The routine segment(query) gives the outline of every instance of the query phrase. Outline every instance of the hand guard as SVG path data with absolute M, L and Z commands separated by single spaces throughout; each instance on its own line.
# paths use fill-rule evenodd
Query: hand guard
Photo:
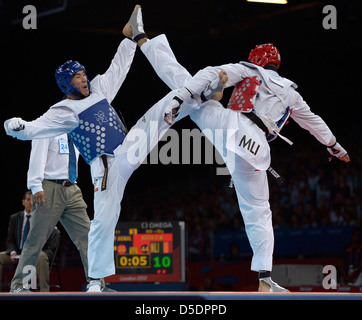
M 338 143 L 336 142 L 335 144 L 329 147 L 327 147 L 328 152 L 333 156 L 338 158 L 343 161 L 348 162 L 349 162 L 349 157 L 346 150 Z M 332 159 L 331 155 L 329 158 L 329 161 L 333 160 Z
M 185 100 L 191 96 L 191 94 L 189 90 L 185 87 L 182 87 L 177 93 L 175 97 L 174 97 L 166 108 L 164 116 L 164 120 L 170 125 L 172 125 L 179 113 L 179 112 L 181 105 L 184 101 Z
M 25 127 L 25 121 L 20 118 L 16 117 L 14 118 L 13 118 L 9 121 L 7 126 L 9 131 L 19 131 L 24 129 Z

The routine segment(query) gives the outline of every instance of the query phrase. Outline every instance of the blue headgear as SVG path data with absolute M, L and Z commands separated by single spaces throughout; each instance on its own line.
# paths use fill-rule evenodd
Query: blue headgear
M 68 60 L 68 61 L 56 69 L 55 76 L 56 81 L 61 91 L 67 95 L 78 97 L 83 97 L 83 96 L 79 90 L 73 84 L 71 80 L 74 75 L 79 71 L 82 70 L 85 72 L 85 68 L 80 63 L 76 61 Z M 87 76 L 87 80 L 89 89 L 90 89 L 90 83 Z

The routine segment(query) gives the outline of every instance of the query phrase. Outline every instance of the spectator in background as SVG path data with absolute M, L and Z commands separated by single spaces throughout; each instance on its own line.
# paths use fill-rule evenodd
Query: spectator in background
M 190 261 L 201 261 L 205 260 L 205 247 L 207 239 L 207 235 L 203 229 L 202 228 L 200 224 L 196 224 L 194 228 L 190 231 L 190 235 L 188 243 L 188 256 Z
M 32 210 L 32 195 L 31 191 L 27 191 L 24 195 L 22 201 L 22 205 L 24 206 L 24 210 L 18 212 L 10 216 L 7 239 L 6 243 L 7 247 L 6 251 L 0 253 L 0 291 L 2 291 L 2 271 L 4 265 L 16 265 L 21 257 L 23 247 L 26 242 L 33 214 Z M 37 274 L 39 281 L 40 291 L 49 291 L 49 265 L 53 258 L 56 250 L 59 234 L 55 232 L 53 226 L 53 229 L 48 240 L 42 248 L 39 255 L 39 259 L 36 266 Z M 27 227 L 27 221 L 29 222 Z
M 358 286 L 362 286 L 362 237 L 361 228 L 354 228 L 351 234 L 351 241 L 349 245 L 345 249 L 343 255 L 343 259 L 339 266 L 339 271 L 342 275 L 342 282 L 349 285 Z
M 341 204 L 337 203 L 334 203 L 331 209 L 329 216 L 329 218 L 331 225 L 335 226 L 339 226 L 343 224 L 343 214 L 341 210 Z

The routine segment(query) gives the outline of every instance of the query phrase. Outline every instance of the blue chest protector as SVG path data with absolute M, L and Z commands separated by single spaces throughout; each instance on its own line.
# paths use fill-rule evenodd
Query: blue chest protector
M 79 127 L 73 130 L 69 135 L 72 141 L 79 151 L 85 161 L 89 164 L 96 158 L 104 154 L 108 154 L 112 155 L 114 150 L 122 143 L 127 133 L 126 129 L 113 107 L 108 103 L 106 99 L 105 98 L 78 114 L 79 120 Z

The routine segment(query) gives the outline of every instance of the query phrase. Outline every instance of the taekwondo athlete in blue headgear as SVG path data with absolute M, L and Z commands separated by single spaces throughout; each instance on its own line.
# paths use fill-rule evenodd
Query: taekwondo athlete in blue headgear
M 79 97 L 85 97 L 85 95 L 72 83 L 72 79 L 79 71 L 83 71 L 83 74 L 86 78 L 86 85 L 88 86 L 88 90 L 90 90 L 90 83 L 86 74 L 86 71 L 83 65 L 76 61 L 68 60 L 68 61 L 56 69 L 55 76 L 56 81 L 61 91 L 65 94 L 70 96 Z M 88 94 L 89 96 L 89 91 Z
M 89 80 L 84 66 L 77 61 L 69 60 L 55 70 L 55 79 L 60 89 L 66 96 L 59 102 L 51 106 L 49 110 L 36 120 L 32 121 L 25 121 L 20 118 L 14 118 L 4 123 L 5 130 L 18 139 L 25 140 L 54 137 L 66 132 L 85 160 L 91 167 L 92 180 L 94 187 L 94 215 L 88 237 L 88 275 L 92 280 L 88 286 L 87 291 L 101 291 L 99 279 L 115 273 L 113 246 L 114 238 L 114 231 L 120 212 L 120 203 L 122 199 L 126 180 L 120 176 L 114 150 L 121 145 L 126 134 L 125 127 L 111 104 L 126 77 L 132 63 L 137 46 L 137 42 L 133 39 L 125 39 L 121 42 L 113 59 L 107 71 Z M 140 34 L 139 41 L 146 36 L 143 31 L 141 7 L 137 5 L 132 14 L 135 18 L 132 27 L 135 36 Z
M 127 132 L 125 125 L 122 122 L 117 113 L 109 103 L 105 97 L 90 106 L 83 108 L 79 108 L 77 113 L 79 120 L 79 126 L 69 133 L 70 138 L 81 154 L 85 161 L 89 164 L 96 158 L 101 156 L 106 170 L 103 180 L 102 190 L 106 189 L 107 169 L 107 163 L 105 155 L 113 155 L 113 151 L 122 143 Z M 91 85 L 85 72 L 85 68 L 79 62 L 75 61 L 69 60 L 56 70 L 55 77 L 57 83 L 62 92 L 74 98 L 69 100 L 83 99 L 90 95 Z M 93 90 L 97 95 L 97 85 L 94 85 Z M 65 104 L 61 101 L 60 104 Z
M 140 5 L 136 7 L 131 17 L 123 30 L 124 35 L 132 40 L 124 39 L 120 44 L 109 68 L 104 74 L 98 75 L 89 82 L 84 68 L 73 61 L 61 66 L 57 71 L 56 78 L 62 92 L 66 94 L 66 98 L 55 104 L 40 117 L 32 121 L 25 121 L 20 118 L 13 118 L 5 121 L 4 126 L 7 134 L 22 140 L 28 140 L 53 137 L 67 132 L 91 168 L 92 181 L 94 186 L 94 214 L 88 237 L 88 277 L 95 279 L 90 281 L 87 291 L 100 293 L 101 287 L 100 278 L 115 274 L 114 249 L 114 231 L 119 217 L 123 195 L 127 181 L 135 170 L 140 166 L 149 153 L 170 127 L 163 119 L 167 107 L 175 95 L 176 91 L 172 91 L 150 108 L 133 127 L 127 135 L 124 126 L 111 104 L 126 77 L 131 65 L 138 44 L 160 78 L 164 81 L 172 84 L 172 89 L 179 89 L 191 75 L 176 60 L 165 35 L 148 40 L 144 32 Z M 178 119 L 183 118 L 198 107 L 194 99 L 185 97 L 185 100 L 191 107 L 183 107 Z M 137 162 L 130 161 L 130 154 Z M 140 153 L 139 157 L 132 156 Z

